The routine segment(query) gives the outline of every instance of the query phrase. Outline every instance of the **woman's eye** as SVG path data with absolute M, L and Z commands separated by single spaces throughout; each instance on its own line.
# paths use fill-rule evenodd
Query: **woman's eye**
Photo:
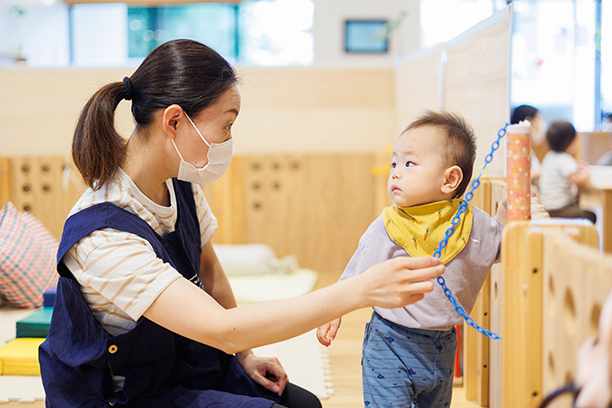
M 226 130 L 229 131 L 230 131 L 233 124 L 234 123 L 230 123 L 227 127 L 226 125 Z
M 406 167 L 410 167 L 415 165 L 415 163 L 411 161 L 407 161 L 409 162 L 406 162 Z

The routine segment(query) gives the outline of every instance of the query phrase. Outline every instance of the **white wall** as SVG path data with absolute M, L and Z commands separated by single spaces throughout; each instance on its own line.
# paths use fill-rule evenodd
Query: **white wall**
M 285 67 L 238 67 L 242 80 L 239 86 L 242 96 L 241 112 L 233 130 L 237 154 L 303 152 L 329 153 L 342 152 L 366 152 L 379 151 L 395 140 L 394 77 L 392 69 Z M 117 81 L 133 72 L 134 67 L 106 68 L 76 67 L 56 68 L 30 68 L 0 67 L 0 135 L 2 143 L 0 154 L 9 156 L 58 154 L 69 156 L 74 128 L 81 109 L 94 92 L 106 83 Z M 117 108 L 115 125 L 120 134 L 126 137 L 133 131 L 133 119 L 130 111 L 131 103 L 123 100 Z
M 394 65 L 396 57 L 408 54 L 419 49 L 420 44 L 419 11 L 420 0 L 314 0 L 314 19 L 313 32 L 315 39 L 315 65 L 323 65 L 361 67 L 390 67 Z M 390 49 L 388 53 L 379 55 L 365 54 L 348 54 L 344 52 L 344 20 L 349 19 L 386 19 L 390 21 L 396 21 L 403 10 L 407 14 L 398 27 L 392 34 L 389 44 Z

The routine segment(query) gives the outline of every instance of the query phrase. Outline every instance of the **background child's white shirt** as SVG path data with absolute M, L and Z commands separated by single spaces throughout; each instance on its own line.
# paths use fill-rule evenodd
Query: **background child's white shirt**
M 492 265 L 499 260 L 502 229 L 501 225 L 482 210 L 472 206 L 474 219 L 470 236 L 464 249 L 446 265 L 444 276 L 447 285 L 457 300 L 469 314 Z M 403 308 L 389 309 L 374 307 L 378 314 L 386 319 L 406 327 L 435 330 L 447 330 L 463 322 L 463 318 L 458 315 L 438 283 L 434 280 L 434 291 L 426 294 L 423 300 Z M 361 273 L 370 267 L 398 256 L 408 256 L 405 250 L 390 239 L 385 229 L 382 218 L 380 215 L 369 227 L 361 238 L 358 249 L 352 257 L 340 279 L 344 279 Z
M 110 334 L 117 335 L 130 331 L 150 305 L 169 284 L 181 277 L 180 273 L 157 257 L 149 242 L 136 235 L 108 228 L 95 231 L 72 247 L 64 257 L 64 262 L 80 284 L 82 293 L 92 312 Z M 108 185 L 97 191 L 89 189 L 74 206 L 70 215 L 96 204 L 110 202 L 138 216 L 147 222 L 159 235 L 164 236 L 173 231 L 177 216 L 176 198 L 172 180 L 167 181 L 171 203 L 169 207 L 160 206 L 149 199 L 140 191 L 126 173 L 119 169 L 116 176 Z M 210 208 L 199 185 L 193 184 L 193 189 L 201 232 L 202 243 L 206 243 L 212 236 L 217 226 L 217 221 Z
M 539 186 L 540 192 L 539 197 L 541 202 L 547 210 L 554 210 L 576 202 L 578 195 L 578 187 L 569 181 L 569 176 L 579 171 L 579 167 L 574 157 L 567 153 L 561 152 L 550 151 L 545 156 L 542 163 L 542 170 L 540 176 Z
M 536 171 L 540 170 L 541 166 L 541 163 L 533 149 L 531 149 L 530 154 L 530 161 L 531 169 L 532 171 Z

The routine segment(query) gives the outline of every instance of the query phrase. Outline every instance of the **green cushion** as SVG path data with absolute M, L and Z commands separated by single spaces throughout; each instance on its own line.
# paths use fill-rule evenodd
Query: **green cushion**
M 46 338 L 48 334 L 53 308 L 54 307 L 45 307 L 38 310 L 31 315 L 16 322 L 16 338 Z

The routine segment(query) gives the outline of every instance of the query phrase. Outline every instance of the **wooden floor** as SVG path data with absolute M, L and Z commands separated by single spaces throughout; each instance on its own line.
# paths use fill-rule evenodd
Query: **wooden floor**
M 322 401 L 324 408 L 354 408 L 363 406 L 361 378 L 361 367 L 360 363 L 362 339 L 365 323 L 370 320 L 371 309 L 363 309 L 350 313 L 343 317 L 341 326 L 336 339 L 329 348 L 331 363 L 331 368 L 334 385 L 335 394 L 331 397 Z M 466 401 L 464 387 L 454 387 L 451 408 L 475 408 L 480 406 L 475 402 Z M 317 288 L 325 287 L 337 281 L 339 273 L 321 273 Z
M 371 309 L 362 309 L 344 316 L 341 328 L 336 339 L 329 349 L 335 394 L 331 397 L 322 401 L 324 408 L 354 408 L 363 406 L 362 393 L 360 357 L 364 326 L 371 316 Z M 461 387 L 454 387 L 452 408 L 476 408 L 480 406 L 474 402 L 465 400 L 465 390 Z M 340 273 L 322 273 L 317 284 L 317 288 L 325 287 L 336 282 Z M 44 402 L 38 402 L 31 404 L 20 404 L 16 401 L 2 406 L 11 407 L 19 407 L 44 408 Z

